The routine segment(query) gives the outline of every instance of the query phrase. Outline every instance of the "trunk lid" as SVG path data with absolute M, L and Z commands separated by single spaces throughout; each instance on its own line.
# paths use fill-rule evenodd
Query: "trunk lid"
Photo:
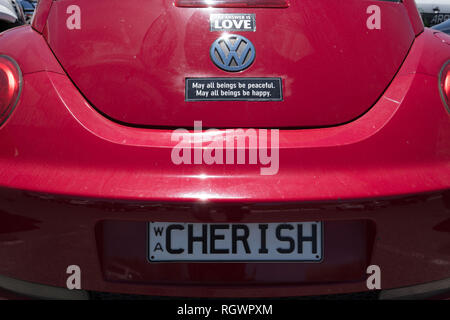
M 392 80 L 406 56 L 415 36 L 406 10 L 403 3 L 380 1 L 347 0 L 343 1 L 315 0 L 290 1 L 289 8 L 188 8 L 175 6 L 171 0 L 79 0 L 75 3 L 80 9 L 80 29 L 73 28 L 77 12 L 67 10 L 73 1 L 63 0 L 54 2 L 49 16 L 45 35 L 49 44 L 68 75 L 93 107 L 106 116 L 121 123 L 140 126 L 171 127 L 193 127 L 194 121 L 202 120 L 204 127 L 224 128 L 229 127 L 319 127 L 336 125 L 348 122 L 364 114 L 379 98 Z M 281 78 L 283 89 L 283 101 L 186 101 L 186 78 Z M 247 38 L 254 46 L 255 60 L 247 69 L 237 72 L 227 72 L 217 66 L 210 57 L 210 49 L 213 43 L 223 35 L 224 31 L 211 31 L 210 14 L 255 14 L 256 32 L 230 31 L 229 33 Z M 370 30 L 366 22 L 372 14 L 366 13 L 370 5 L 381 7 L 381 29 Z

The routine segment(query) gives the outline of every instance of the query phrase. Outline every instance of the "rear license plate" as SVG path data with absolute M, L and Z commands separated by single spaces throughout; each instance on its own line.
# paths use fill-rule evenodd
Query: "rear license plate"
M 152 222 L 148 226 L 148 255 L 150 262 L 202 261 L 206 262 L 223 261 L 242 262 L 249 261 L 268 261 L 321 262 L 323 253 L 323 234 L 321 222 L 281 223 L 216 224 Z

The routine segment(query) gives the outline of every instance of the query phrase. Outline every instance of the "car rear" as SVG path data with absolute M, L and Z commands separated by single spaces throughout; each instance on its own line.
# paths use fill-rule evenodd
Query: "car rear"
M 0 65 L 6 90 L 1 91 L 0 164 L 0 287 L 10 293 L 43 298 L 186 297 L 300 297 L 342 295 L 349 297 L 388 298 L 412 297 L 427 298 L 448 294 L 450 231 L 450 108 L 450 37 L 423 27 L 413 1 L 347 1 L 343 2 L 262 0 L 205 2 L 201 1 L 60 1 L 40 0 L 32 26 L 0 34 Z M 81 286 L 70 292 L 69 276 L 81 270 Z M 372 286 L 367 283 L 373 269 L 381 271 L 381 284 Z

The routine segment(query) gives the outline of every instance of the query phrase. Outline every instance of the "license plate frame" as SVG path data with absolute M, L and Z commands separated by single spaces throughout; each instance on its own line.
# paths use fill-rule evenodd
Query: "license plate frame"
M 289 262 L 300 263 L 319 263 L 323 261 L 324 257 L 323 245 L 324 241 L 323 222 L 319 221 L 309 222 L 241 223 L 194 223 L 162 222 L 147 222 L 147 260 L 151 263 L 175 263 L 179 262 L 192 263 L 285 263 Z M 212 248 L 212 225 L 215 230 L 226 231 L 221 233 L 213 233 L 220 238 L 214 238 L 214 250 L 228 250 L 228 253 L 211 252 Z M 245 235 L 245 226 L 250 231 L 247 240 L 247 244 L 251 253 L 249 254 L 241 237 Z M 192 241 L 192 252 L 189 254 L 189 231 L 192 237 L 202 239 Z M 292 244 L 287 238 L 293 239 L 294 243 L 293 252 L 281 253 L 276 249 L 292 250 Z M 239 227 L 236 233 L 240 245 L 233 246 L 234 239 L 233 231 Z M 204 227 L 206 225 L 206 246 L 203 242 Z M 167 232 L 170 226 L 170 243 L 167 243 Z M 300 255 L 298 242 L 302 239 L 302 250 Z M 185 250 L 181 253 L 173 253 L 167 252 L 181 249 Z M 222 241 L 220 248 L 217 248 L 216 240 Z M 265 229 L 265 245 L 262 241 L 264 227 Z M 260 249 L 265 248 L 269 251 L 261 253 Z M 276 229 L 281 229 L 278 237 Z M 298 232 L 301 225 L 302 232 Z M 205 246 L 207 253 L 203 251 Z M 228 226 L 227 230 L 223 226 Z M 273 243 L 274 239 L 278 240 Z M 221 226 L 221 229 L 216 229 Z

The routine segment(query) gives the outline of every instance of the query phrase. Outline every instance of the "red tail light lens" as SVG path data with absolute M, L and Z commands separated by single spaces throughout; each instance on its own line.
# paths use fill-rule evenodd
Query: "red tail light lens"
M 179 7 L 205 7 L 228 8 L 284 8 L 289 7 L 289 0 L 175 0 L 175 5 Z
M 450 64 L 448 64 L 445 68 L 442 75 L 441 82 L 441 86 L 443 93 L 447 103 L 449 103 L 450 91 Z
M 446 99 L 446 102 L 449 103 L 450 91 L 450 68 L 447 68 L 447 71 L 445 76 L 442 82 L 442 88 L 444 95 Z
M 19 68 L 16 62 L 11 58 L 0 54 L 0 125 L 2 125 L 8 118 L 12 112 L 17 103 L 19 99 L 21 89 L 22 79 L 21 73 Z
M 442 69 L 440 76 L 440 88 L 442 99 L 443 99 L 447 109 L 450 113 L 450 61 L 448 61 L 444 67 Z

